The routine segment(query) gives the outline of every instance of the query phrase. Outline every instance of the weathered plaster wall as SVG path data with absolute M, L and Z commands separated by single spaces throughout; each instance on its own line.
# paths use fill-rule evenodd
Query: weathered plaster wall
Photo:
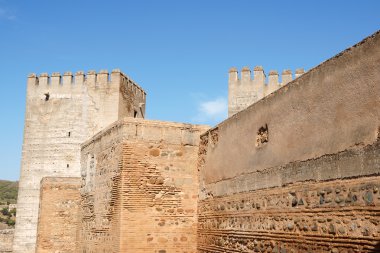
M 380 146 L 379 142 L 380 108 L 380 32 L 329 60 L 241 112 L 236 114 L 202 136 L 199 153 L 200 186 L 198 248 L 200 252 L 379 252 L 380 234 L 379 206 L 380 166 Z
M 85 76 L 83 72 L 77 72 L 75 76 L 68 72 L 61 76 L 59 73 L 54 73 L 50 76 L 42 73 L 39 77 L 33 74 L 28 77 L 26 104 L 24 138 L 18 200 L 17 219 L 14 243 L 14 252 L 26 253 L 35 251 L 40 188 L 40 182 L 43 177 L 80 177 L 80 144 L 105 127 L 123 117 L 134 117 L 134 111 L 140 110 L 135 106 L 141 103 L 145 103 L 145 93 L 132 81 L 118 70 L 114 70 L 110 75 L 105 70 L 98 73 L 90 70 Z M 142 117 L 140 112 L 136 117 Z M 133 97 L 128 96 L 133 93 Z
M 4 230 L 0 230 L 0 253 L 11 253 L 12 251 L 12 246 L 14 235 L 14 229 L 2 229 Z
M 360 143 L 366 145 L 375 141 L 380 123 L 380 91 L 379 87 L 380 73 L 378 69 L 380 62 L 380 34 L 378 33 L 365 41 L 311 70 L 280 89 L 218 125 L 219 140 L 216 146 L 208 150 L 207 163 L 204 170 L 204 179 L 207 184 L 221 182 L 226 179 L 299 160 L 311 159 L 326 154 L 332 154 L 346 149 Z M 268 127 L 269 139 L 267 143 L 257 146 L 258 131 L 262 128 Z M 234 159 L 225 159 L 227 156 Z
M 125 119 L 114 124 L 82 145 L 82 218 L 79 235 L 79 252 L 158 252 L 162 253 L 179 252 L 196 252 L 196 217 L 197 209 L 198 175 L 196 166 L 199 138 L 200 134 L 208 129 L 207 127 L 176 123 L 130 119 Z
M 61 252 L 62 253 L 73 253 L 76 249 L 76 239 L 77 227 L 79 220 L 78 214 L 80 202 L 80 193 L 79 189 L 81 184 L 80 178 L 70 178 L 44 178 L 41 183 L 40 207 L 39 212 L 36 252 L 41 253 Z

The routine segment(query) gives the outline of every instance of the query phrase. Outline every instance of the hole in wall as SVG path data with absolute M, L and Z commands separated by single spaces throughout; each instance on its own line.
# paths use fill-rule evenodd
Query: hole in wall
M 268 132 L 268 127 L 266 123 L 265 126 L 260 127 L 258 131 L 257 130 L 256 143 L 256 147 L 260 147 L 268 142 L 269 133 Z
M 48 92 L 44 94 L 45 98 L 45 101 L 48 101 L 50 97 L 50 96 L 49 92 Z
M 136 118 L 138 114 L 138 113 L 135 109 L 134 111 L 134 118 Z
M 69 164 L 68 163 L 66 167 L 69 168 Z
M 71 137 L 71 132 L 68 132 L 68 137 Z

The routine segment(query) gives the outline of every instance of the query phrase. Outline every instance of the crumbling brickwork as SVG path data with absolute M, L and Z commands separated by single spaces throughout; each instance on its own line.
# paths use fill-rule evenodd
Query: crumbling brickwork
M 90 253 L 101 252 L 196 252 L 196 218 L 197 208 L 198 176 L 196 165 L 199 137 L 206 127 L 166 122 L 126 119 L 111 126 L 83 145 L 82 150 L 82 219 L 80 229 L 80 243 L 78 251 Z
M 200 172 L 200 186 L 198 238 L 198 252 L 295 252 L 299 253 L 314 252 L 380 252 L 379 192 L 380 182 L 380 141 L 379 137 L 380 115 L 380 73 L 378 69 L 380 62 L 380 33 L 378 32 L 351 48 L 304 74 L 280 89 L 233 116 L 201 136 L 198 164 Z
M 35 252 L 39 204 L 40 182 L 43 177 L 80 177 L 80 145 L 86 140 L 105 127 L 121 118 L 128 117 L 142 117 L 145 112 L 145 92 L 129 78 L 118 70 L 114 70 L 109 75 L 107 71 L 101 71 L 97 73 L 90 71 L 85 76 L 83 72 L 77 72 L 74 77 L 69 71 L 62 75 L 54 73 L 50 76 L 46 73 L 38 76 L 31 74 L 28 79 L 27 87 L 24 138 L 22 156 L 20 181 L 19 186 L 17 216 L 14 244 L 14 252 L 26 253 Z
M 53 252 L 70 253 L 75 252 L 76 248 L 76 236 L 78 223 L 79 219 L 78 215 L 78 211 L 80 203 L 80 194 L 79 190 L 81 183 L 80 178 L 51 178 L 47 177 L 42 180 L 41 185 L 40 203 L 39 214 L 37 240 L 36 253 L 49 253 Z

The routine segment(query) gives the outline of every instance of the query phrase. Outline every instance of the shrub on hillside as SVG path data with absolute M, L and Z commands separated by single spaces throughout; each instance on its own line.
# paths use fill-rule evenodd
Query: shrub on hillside
M 7 207 L 4 207 L 1 211 L 1 213 L 5 216 L 9 216 L 10 215 L 9 211 Z

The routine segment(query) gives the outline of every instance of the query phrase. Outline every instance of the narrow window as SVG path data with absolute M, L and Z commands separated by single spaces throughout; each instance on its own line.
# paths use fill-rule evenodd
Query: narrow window
M 67 164 L 67 168 L 69 168 L 69 164 Z
M 134 118 L 136 118 L 138 113 L 135 109 L 134 112 Z
M 71 137 L 71 132 L 68 132 L 68 137 Z

